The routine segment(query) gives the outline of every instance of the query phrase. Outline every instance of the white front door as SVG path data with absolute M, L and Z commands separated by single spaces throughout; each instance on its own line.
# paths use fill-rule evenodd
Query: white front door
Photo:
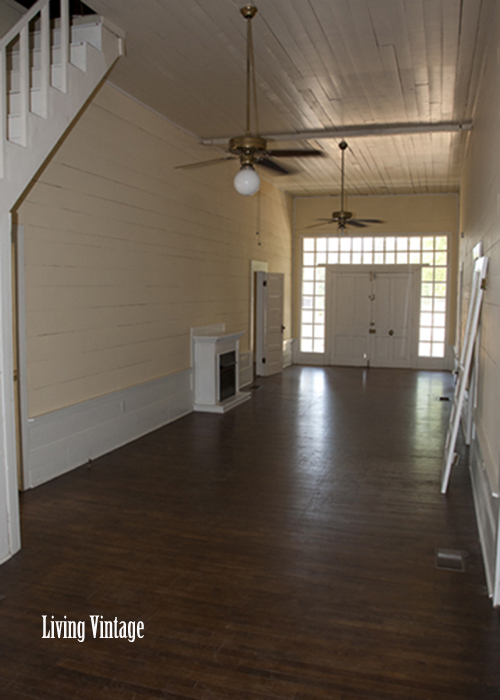
M 281 372 L 283 367 L 283 339 L 284 277 L 283 273 L 256 272 L 256 279 L 256 372 L 257 376 L 268 376 Z
M 411 332 L 413 327 L 415 291 L 416 271 L 410 273 L 407 269 L 400 272 L 391 271 L 387 272 L 374 272 L 373 291 L 374 299 L 372 303 L 374 314 L 374 328 L 376 332 L 371 335 L 370 365 L 376 367 L 410 367 L 412 363 L 412 350 L 416 350 L 416 335 Z M 412 348 L 412 338 L 415 335 L 414 347 Z
M 420 272 L 420 266 L 367 266 L 337 265 L 327 267 L 326 284 L 326 350 L 329 364 L 337 365 L 384 367 L 412 367 L 416 361 L 417 332 L 416 325 Z
M 367 366 L 369 338 L 368 333 L 371 316 L 371 310 L 369 300 L 371 293 L 371 283 L 370 276 L 365 269 L 358 272 L 350 270 L 339 273 L 332 273 L 329 268 L 327 276 L 326 296 L 326 348 L 330 365 Z

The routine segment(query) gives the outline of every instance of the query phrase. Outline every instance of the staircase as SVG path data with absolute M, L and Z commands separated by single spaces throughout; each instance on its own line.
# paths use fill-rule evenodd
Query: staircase
M 49 0 L 39 0 L 0 42 L 0 212 L 2 216 L 11 211 L 49 155 L 119 57 L 124 54 L 124 33 L 100 16 L 94 15 L 69 17 L 69 0 L 61 0 L 60 18 L 50 20 Z

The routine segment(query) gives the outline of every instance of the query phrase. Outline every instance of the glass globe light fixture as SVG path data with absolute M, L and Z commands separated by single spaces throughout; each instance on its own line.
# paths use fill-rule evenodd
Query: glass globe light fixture
M 260 180 L 259 176 L 252 165 L 243 165 L 234 178 L 234 187 L 239 194 L 246 196 L 254 195 L 260 189 Z

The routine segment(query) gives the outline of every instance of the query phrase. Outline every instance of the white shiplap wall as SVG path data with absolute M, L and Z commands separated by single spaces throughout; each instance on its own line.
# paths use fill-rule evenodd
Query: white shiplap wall
M 17 220 L 25 229 L 28 401 L 30 418 L 189 369 L 189 327 L 224 322 L 228 331 L 246 331 L 241 350 L 248 350 L 250 259 L 268 260 L 270 270 L 286 274 L 286 326 L 290 329 L 291 263 L 291 198 L 263 182 L 260 195 L 248 199 L 235 194 L 231 181 L 237 166 L 231 163 L 197 171 L 174 170 L 174 165 L 198 158 L 206 152 L 189 136 L 113 87 L 106 84 L 65 140 L 20 207 Z
M 460 228 L 463 233 L 460 255 L 464 268 L 464 293 L 461 307 L 463 314 L 467 313 L 472 278 L 473 262 L 472 250 L 480 241 L 483 246 L 483 253 L 489 257 L 487 288 L 484 296 L 481 321 L 481 343 L 479 359 L 478 398 L 474 417 L 476 434 L 472 452 L 475 457 L 472 462 L 475 497 L 488 580 L 495 604 L 500 605 L 500 552 L 499 511 L 497 500 L 500 489 L 500 432 L 498 426 L 500 411 L 500 133 L 498 105 L 500 100 L 500 13 L 498 13 L 493 40 L 490 46 L 480 88 L 475 117 L 475 127 L 471 135 L 461 194 Z M 462 330 L 466 321 L 462 318 Z

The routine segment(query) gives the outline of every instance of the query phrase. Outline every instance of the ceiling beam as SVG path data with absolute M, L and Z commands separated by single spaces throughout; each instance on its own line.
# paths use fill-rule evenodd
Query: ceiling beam
M 454 132 L 469 131 L 472 127 L 472 122 L 438 122 L 434 123 L 411 123 L 351 126 L 336 128 L 316 130 L 311 130 L 289 133 L 265 134 L 261 135 L 266 139 L 274 141 L 289 141 L 331 139 L 362 137 L 384 136 L 444 132 Z M 230 137 L 224 138 L 201 139 L 202 145 L 213 146 L 226 145 Z

